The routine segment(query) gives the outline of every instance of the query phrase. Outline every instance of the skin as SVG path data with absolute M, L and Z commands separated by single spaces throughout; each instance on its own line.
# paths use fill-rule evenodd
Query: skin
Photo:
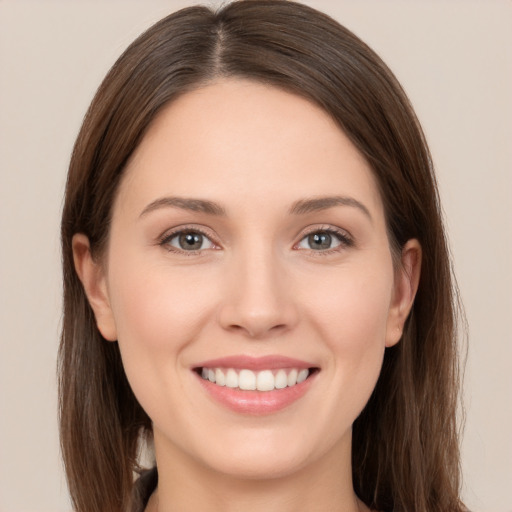
M 92 260 L 86 236 L 77 233 L 73 241 L 76 267 L 94 311 L 100 331 L 107 340 L 118 340 L 127 376 L 138 399 L 153 421 L 159 486 L 147 510 L 216 511 L 353 511 L 365 509 L 354 494 L 351 476 L 351 426 L 369 398 L 379 374 L 385 349 L 398 342 L 418 285 L 421 249 L 416 239 L 404 246 L 397 269 L 393 265 L 380 193 L 368 163 L 328 115 L 309 101 L 279 89 L 243 80 L 222 80 L 182 96 L 159 113 L 128 165 L 115 201 L 108 247 L 102 260 Z M 320 369 L 306 394 L 288 407 L 271 415 L 258 416 L 236 413 L 213 401 L 190 368 L 199 361 L 240 354 L 255 356 L 277 354 L 312 362 Z M 213 201 L 225 211 L 222 216 L 161 204 L 148 208 L 154 201 L 168 196 Z M 344 203 L 305 213 L 290 213 L 291 206 L 302 200 L 338 195 L 358 201 L 364 208 Z M 184 227 L 205 233 L 202 249 L 188 252 L 167 236 Z M 333 234 L 328 249 L 312 247 L 308 235 L 332 229 L 351 241 L 347 243 Z

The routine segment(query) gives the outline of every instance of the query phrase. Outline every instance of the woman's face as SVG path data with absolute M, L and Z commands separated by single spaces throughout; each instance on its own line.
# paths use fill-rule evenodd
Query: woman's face
M 107 339 L 118 340 L 128 379 L 140 403 L 153 421 L 157 451 L 223 473 L 253 476 L 279 476 L 324 460 L 350 457 L 351 426 L 369 398 L 379 374 L 385 347 L 397 342 L 414 293 L 405 272 L 395 275 L 379 191 L 367 162 L 326 113 L 303 98 L 278 89 L 242 80 L 224 80 L 184 95 L 162 110 L 130 161 L 116 197 L 106 258 L 89 293 L 101 332 Z

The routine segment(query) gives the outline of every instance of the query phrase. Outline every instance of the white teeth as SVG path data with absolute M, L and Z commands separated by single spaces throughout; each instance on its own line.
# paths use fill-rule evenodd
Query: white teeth
M 215 371 L 215 381 L 217 385 L 221 386 L 225 386 L 226 382 L 225 376 L 223 371 L 221 369 L 217 368 Z
M 290 386 L 294 386 L 297 382 L 297 380 L 298 370 L 294 369 L 288 374 L 287 381 L 287 385 Z
M 308 376 L 309 372 L 307 369 L 302 369 L 298 374 L 297 379 L 297 383 L 301 383 L 301 382 L 305 381 Z
M 238 387 L 243 390 L 256 390 L 256 377 L 255 373 L 250 370 L 245 369 L 240 371 L 239 376 L 239 383 Z
M 280 389 L 286 388 L 288 384 L 286 372 L 282 369 L 277 372 L 277 373 L 275 377 L 275 388 Z
M 244 390 L 271 391 L 275 389 L 282 389 L 293 386 L 306 380 L 310 373 L 308 369 L 294 369 L 288 370 L 280 369 L 276 372 L 271 370 L 264 370 L 257 373 L 247 369 L 243 369 L 238 372 L 234 369 L 210 368 L 202 367 L 201 372 L 202 378 L 220 386 L 225 386 L 229 388 L 237 388 Z
M 234 388 L 238 388 L 238 375 L 234 369 L 228 369 L 226 376 L 226 387 Z
M 270 370 L 266 370 L 258 373 L 256 383 L 256 389 L 260 391 L 270 391 L 274 389 L 275 385 L 275 381 L 274 376 Z

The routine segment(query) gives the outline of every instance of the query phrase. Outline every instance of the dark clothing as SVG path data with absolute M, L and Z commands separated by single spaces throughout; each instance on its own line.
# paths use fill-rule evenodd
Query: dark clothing
M 135 483 L 133 494 L 133 504 L 130 512 L 144 512 L 145 507 L 146 507 L 151 495 L 157 487 L 158 479 L 158 475 L 156 467 L 154 468 L 143 472 Z

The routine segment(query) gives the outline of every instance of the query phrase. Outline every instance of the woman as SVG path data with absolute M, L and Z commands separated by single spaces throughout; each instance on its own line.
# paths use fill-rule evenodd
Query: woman
M 110 71 L 93 101 L 76 142 L 70 166 L 62 224 L 65 306 L 60 358 L 61 438 L 69 485 L 76 511 L 177 510 L 460 511 L 456 417 L 457 375 L 454 298 L 449 261 L 430 156 L 421 129 L 399 84 L 379 58 L 359 39 L 325 15 L 294 2 L 250 0 L 229 4 L 217 12 L 201 7 L 182 10 L 157 23 L 131 45 Z M 156 468 L 132 485 L 140 450 L 146 440 L 154 441 Z

